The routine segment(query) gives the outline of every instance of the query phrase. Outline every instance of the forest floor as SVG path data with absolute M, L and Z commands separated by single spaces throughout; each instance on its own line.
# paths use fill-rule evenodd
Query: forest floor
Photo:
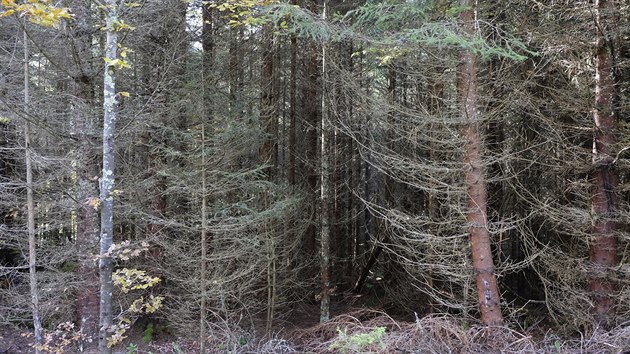
M 505 327 L 487 328 L 471 325 L 469 320 L 446 315 L 430 315 L 410 321 L 395 319 L 381 311 L 368 309 L 344 309 L 343 313 L 338 313 L 328 322 L 320 324 L 313 314 L 319 309 L 316 305 L 304 305 L 294 311 L 291 316 L 279 322 L 273 335 L 258 336 L 252 332 L 236 328 L 222 329 L 218 326 L 213 330 L 216 334 L 208 345 L 207 353 L 235 354 L 240 353 L 264 353 L 268 354 L 309 353 L 317 354 L 332 353 L 478 353 L 607 353 L 630 354 L 630 325 L 621 326 L 610 331 L 595 331 L 591 333 L 577 333 L 568 337 L 559 335 L 551 329 L 539 327 L 518 331 Z M 128 338 L 114 350 L 115 354 L 185 354 L 198 352 L 200 343 L 194 338 L 188 338 L 169 333 L 154 332 L 148 339 L 145 330 L 138 328 L 130 332 Z M 30 346 L 32 339 L 27 331 L 13 328 L 0 328 L 0 354 L 17 354 L 34 352 Z M 55 353 L 74 353 L 75 351 L 65 348 Z

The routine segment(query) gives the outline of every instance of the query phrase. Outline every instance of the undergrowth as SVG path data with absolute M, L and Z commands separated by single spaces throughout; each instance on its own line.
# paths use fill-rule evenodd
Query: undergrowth
M 305 329 L 295 331 L 283 336 L 278 335 L 270 339 L 253 340 L 240 348 L 222 353 L 309 353 L 316 354 L 387 353 L 559 353 L 623 353 L 630 350 L 630 325 L 620 326 L 610 331 L 595 331 L 591 333 L 583 333 L 571 338 L 560 338 L 551 331 L 546 333 L 536 332 L 519 332 L 506 327 L 492 327 L 470 326 L 469 321 L 446 315 L 431 315 L 408 322 L 397 321 L 383 312 L 368 310 L 358 310 L 333 318 L 328 322 Z

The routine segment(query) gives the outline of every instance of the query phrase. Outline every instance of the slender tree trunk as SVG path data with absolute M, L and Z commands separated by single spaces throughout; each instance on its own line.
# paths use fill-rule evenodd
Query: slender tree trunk
M 27 195 L 27 226 L 29 249 L 29 279 L 34 330 L 35 350 L 36 354 L 41 352 L 40 347 L 42 343 L 42 329 L 39 311 L 39 296 L 37 283 L 36 266 L 36 249 L 35 226 L 35 212 L 33 190 L 32 156 L 31 145 L 31 122 L 25 121 L 25 157 L 26 173 Z M 29 80 L 30 76 L 29 67 L 29 62 L 30 58 L 27 34 L 25 30 L 23 34 L 24 56 L 24 107 L 25 111 L 29 110 L 30 99 L 29 90 Z
M 322 43 L 322 77 L 321 108 L 322 116 L 321 121 L 320 144 L 320 196 L 321 224 L 320 228 L 321 256 L 321 299 L 320 322 L 327 322 L 330 318 L 330 295 L 329 291 L 330 285 L 330 225 L 329 196 L 331 191 L 330 180 L 330 168 L 329 164 L 330 152 L 330 124 L 327 110 L 326 97 L 327 93 L 326 82 L 326 45 Z M 324 0 L 323 9 L 323 18 L 326 19 L 326 8 L 327 4 Z
M 354 143 L 357 148 L 355 154 L 354 161 L 355 189 L 358 196 L 355 203 L 355 211 L 354 240 L 353 263 L 358 265 L 363 262 L 366 250 L 367 236 L 366 216 L 364 215 L 369 212 L 361 199 L 369 200 L 366 194 L 366 180 L 364 164 L 367 164 L 360 152 L 360 146 L 367 146 L 367 138 L 361 138 L 362 141 Z M 358 46 L 357 51 L 359 54 L 357 62 L 357 69 L 356 71 L 360 85 L 360 89 L 362 94 L 368 95 L 368 79 L 364 74 L 364 61 L 363 46 Z M 360 136 L 366 137 L 367 125 L 362 114 L 357 114 L 356 120 L 353 120 L 356 129 L 361 132 Z M 365 154 L 370 154 L 368 149 Z
M 278 120 L 276 114 L 276 99 L 274 89 L 274 46 L 273 29 L 270 25 L 266 25 L 263 29 L 262 47 L 266 49 L 262 53 L 263 59 L 261 82 L 261 124 L 263 125 L 266 135 L 260 153 L 261 163 L 270 165 L 267 169 L 267 175 L 269 180 L 273 180 L 276 176 L 277 172 L 278 154 Z
M 279 143 L 280 139 L 279 132 L 277 99 L 278 101 L 278 82 L 274 63 L 276 56 L 275 40 L 272 26 L 266 25 L 263 29 L 262 45 L 265 49 L 263 51 L 261 81 L 261 122 L 265 130 L 266 136 L 260 151 L 260 158 L 262 163 L 271 165 L 266 169 L 268 181 L 280 181 L 281 175 L 279 164 Z M 274 240 L 275 229 L 273 224 L 267 224 L 264 231 L 266 235 L 267 277 L 267 303 L 266 330 L 270 334 L 275 316 L 277 281 L 277 261 L 275 239 Z M 263 207 L 269 207 L 269 195 L 265 192 L 263 199 Z
M 202 47 L 204 54 L 204 64 L 203 62 L 204 76 L 202 82 L 205 90 L 205 84 L 212 79 L 211 74 L 213 69 L 214 63 L 215 40 L 214 35 L 215 28 L 214 17 L 214 10 L 212 7 L 201 5 L 203 6 L 202 13 L 203 24 L 202 35 Z
M 200 353 L 205 354 L 206 336 L 205 330 L 206 332 L 207 296 L 207 289 L 206 285 L 207 271 L 206 256 L 207 258 L 207 236 L 206 232 L 207 218 L 206 176 L 205 141 L 205 117 L 202 117 L 201 138 L 201 155 L 202 184 L 201 215 L 201 263 L 200 280 L 202 289 L 201 294 L 200 323 Z
M 275 311 L 277 294 L 277 263 L 276 246 L 274 236 L 274 228 L 269 228 L 267 232 L 268 238 L 266 243 L 267 249 L 267 307 L 266 330 L 267 333 L 271 333 L 272 328 L 275 315 Z
M 471 51 L 464 51 L 461 55 L 461 65 L 459 71 L 459 96 L 465 123 L 463 135 L 466 140 L 464 166 L 468 197 L 467 208 L 467 219 L 469 230 L 474 272 L 481 315 L 482 324 L 488 326 L 502 324 L 503 320 L 500 305 L 500 301 L 492 255 L 490 237 L 487 225 L 487 193 L 482 156 L 483 145 L 479 130 L 477 96 L 476 57 Z M 470 8 L 460 14 L 464 31 L 472 37 L 475 32 L 475 17 L 474 8 L 476 0 L 466 0 L 464 5 Z
M 589 282 L 589 286 L 594 298 L 594 310 L 596 319 L 600 325 L 609 326 L 614 315 L 614 284 L 605 277 L 617 261 L 616 253 L 617 243 L 614 233 L 616 228 L 615 217 L 617 206 L 616 192 L 618 181 L 618 177 L 613 165 L 612 147 L 616 141 L 616 122 L 614 102 L 613 51 L 611 31 L 613 27 L 609 23 L 611 16 L 610 12 L 614 10 L 614 2 L 607 0 L 596 0 L 596 40 L 595 107 L 593 114 L 595 129 L 592 157 L 595 169 L 594 176 L 594 189 L 592 197 L 592 213 L 594 217 L 592 229 L 593 235 L 590 259 L 596 269 Z
M 274 35 L 272 26 L 266 24 L 262 30 L 262 45 L 264 49 L 262 55 L 261 90 L 261 123 L 266 134 L 260 150 L 260 157 L 261 163 L 270 165 L 266 169 L 268 181 L 275 181 L 280 179 L 280 171 L 278 163 L 279 131 L 277 112 L 277 86 L 274 61 L 276 52 Z M 274 225 L 268 224 L 265 228 L 266 240 L 265 244 L 267 260 L 267 302 L 266 331 L 270 334 L 275 314 L 276 286 L 276 261 L 274 231 Z M 263 205 L 269 208 L 269 196 L 264 191 Z
M 290 122 L 289 135 L 289 162 L 288 183 L 292 186 L 294 186 L 296 182 L 296 156 L 297 152 L 296 143 L 296 115 L 297 93 L 297 37 L 292 34 L 290 41 L 290 89 L 289 87 L 290 95 L 290 105 L 289 118 Z M 296 6 L 297 0 L 292 0 L 291 3 Z
M 207 264 L 206 262 L 208 250 L 207 215 L 207 209 L 206 158 L 206 135 L 205 131 L 206 127 L 206 120 L 209 120 L 212 124 L 214 111 L 210 91 L 214 87 L 209 83 L 213 82 L 215 49 L 214 27 L 214 11 L 212 7 L 204 6 L 203 13 L 203 30 L 202 43 L 203 55 L 201 85 L 202 91 L 201 140 L 202 185 L 201 216 L 201 266 L 200 275 L 201 289 L 200 324 L 199 332 L 200 338 L 200 353 L 205 354 L 206 350 L 206 328 L 207 306 Z
M 318 143 L 317 131 L 320 124 L 320 113 L 321 103 L 318 99 L 318 82 L 320 75 L 318 59 L 319 54 L 317 44 L 312 40 L 308 42 L 308 48 L 306 54 L 306 83 L 302 94 L 304 99 L 303 106 L 304 118 L 301 125 L 302 130 L 304 133 L 304 164 L 303 162 L 304 169 L 303 173 L 307 183 L 307 192 L 311 201 L 311 212 L 309 217 L 310 221 L 305 233 L 305 243 L 306 253 L 311 256 L 316 254 L 317 227 L 316 222 L 317 216 L 316 212 L 318 205 L 318 190 L 317 186 L 318 180 L 317 172 L 319 168 L 317 165 Z M 309 9 L 312 13 L 318 13 L 318 0 L 310 0 L 308 3 Z
M 352 292 L 357 294 L 361 293 L 363 287 L 372 269 L 381 253 L 383 248 L 382 243 L 387 243 L 389 239 L 385 238 L 381 243 L 377 243 L 371 251 L 366 264 L 363 268 L 359 277 L 355 283 L 353 287 Z
M 113 287 L 112 276 L 113 266 L 112 259 L 108 252 L 113 242 L 113 197 L 112 193 L 115 179 L 115 142 L 114 138 L 117 108 L 119 98 L 116 92 L 116 79 L 114 66 L 106 61 L 104 73 L 103 110 L 103 160 L 100 190 L 101 216 L 101 231 L 99 268 L 100 272 L 100 325 L 99 348 L 102 354 L 110 354 L 112 349 L 107 346 L 107 340 L 112 322 L 112 299 Z M 105 58 L 110 62 L 117 59 L 118 39 L 118 33 L 115 28 L 115 24 L 118 20 L 118 0 L 106 0 L 106 37 Z
M 229 67 L 228 71 L 229 83 L 229 88 L 230 116 L 233 120 L 237 121 L 243 118 L 242 115 L 245 102 L 242 100 L 243 82 L 243 59 L 241 56 L 242 37 L 240 28 L 229 28 Z

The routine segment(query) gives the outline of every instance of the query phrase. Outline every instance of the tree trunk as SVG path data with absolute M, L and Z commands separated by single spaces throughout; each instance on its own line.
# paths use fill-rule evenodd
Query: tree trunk
M 327 93 L 326 84 L 326 45 L 322 43 L 322 75 L 321 110 L 320 155 L 320 198 L 321 224 L 320 228 L 321 266 L 321 299 L 320 322 L 327 322 L 330 318 L 330 295 L 329 291 L 330 285 L 330 227 L 329 196 L 331 191 L 329 171 L 330 145 L 330 124 L 327 110 L 326 97 Z M 326 19 L 326 1 L 324 1 L 323 8 L 323 18 Z
M 589 287 L 594 300 L 594 309 L 596 321 L 603 326 L 610 326 L 614 314 L 614 284 L 606 278 L 610 268 L 616 264 L 616 239 L 614 233 L 616 228 L 615 213 L 617 206 L 616 190 L 618 182 L 618 177 L 613 165 L 612 147 L 616 141 L 615 109 L 614 104 L 613 51 L 610 20 L 610 13 L 614 8 L 613 2 L 608 0 L 597 0 L 595 4 L 596 8 L 596 40 L 595 106 L 593 113 L 595 128 L 592 157 L 595 169 L 594 176 L 594 188 L 591 207 L 594 217 L 592 229 L 593 237 L 590 259 L 595 268 L 595 272 L 590 276 Z
M 267 25 L 263 28 L 262 45 L 263 49 L 262 58 L 263 62 L 261 80 L 261 123 L 264 129 L 266 135 L 262 144 L 260 154 L 261 163 L 271 165 L 266 169 L 268 178 L 271 182 L 277 175 L 278 152 L 278 120 L 276 114 L 276 99 L 274 89 L 274 40 L 273 29 L 271 25 Z
M 210 118 L 210 122 L 212 122 L 213 108 L 213 103 L 210 98 L 209 91 L 213 87 L 207 83 L 212 82 L 214 63 L 214 10 L 208 6 L 203 6 L 203 30 L 202 39 L 203 59 L 202 78 L 201 82 L 202 92 L 201 141 L 202 196 L 201 201 L 201 232 L 200 237 L 201 245 L 200 274 L 201 292 L 200 315 L 200 325 L 199 332 L 200 348 L 199 353 L 206 354 L 206 328 L 207 306 L 207 262 L 206 264 L 208 236 L 206 227 L 207 225 L 207 197 L 206 174 L 206 136 L 205 131 L 206 119 Z
M 202 47 L 204 55 L 204 79 L 201 83 L 205 85 L 205 81 L 210 81 L 212 71 L 214 64 L 215 40 L 214 35 L 215 33 L 214 13 L 214 8 L 201 5 L 203 6 L 202 13 L 203 24 L 202 33 Z
M 229 84 L 229 106 L 230 118 L 237 122 L 243 118 L 244 102 L 242 99 L 243 95 L 243 83 L 244 79 L 243 72 L 243 58 L 241 57 L 242 49 L 242 39 L 241 28 L 236 27 L 229 29 L 229 66 L 228 70 Z
M 80 346 L 82 350 L 89 352 L 96 350 L 98 345 L 99 325 L 99 288 L 98 269 L 94 258 L 98 251 L 99 235 L 99 220 L 98 211 L 94 204 L 98 197 L 98 189 L 97 185 L 99 165 L 96 153 L 96 130 L 97 120 L 94 115 L 95 99 L 94 82 L 91 77 L 92 47 L 93 36 L 90 32 L 86 32 L 82 26 L 78 26 L 72 30 L 72 46 L 77 52 L 73 54 L 76 66 L 73 78 L 74 94 L 73 105 L 77 108 L 72 117 L 74 121 L 75 134 L 79 143 L 74 154 L 76 163 L 77 187 L 77 199 L 79 203 L 76 210 L 77 226 L 76 243 L 78 259 L 77 275 L 81 281 L 76 298 L 76 311 L 79 330 L 83 337 Z M 89 4 L 84 6 L 78 6 L 74 8 L 78 17 L 91 19 L 91 11 Z M 91 21 L 87 21 L 86 26 L 92 25 Z
M 487 326 L 494 325 L 500 325 L 503 321 L 500 306 L 500 301 L 492 256 L 490 236 L 487 225 L 487 193 L 482 156 L 483 147 L 479 129 L 477 99 L 476 57 L 471 51 L 464 51 L 461 55 L 461 65 L 459 71 L 459 97 L 463 116 L 465 123 L 463 135 L 466 140 L 464 165 L 467 190 L 467 219 L 469 231 L 474 273 L 480 309 L 482 324 Z M 463 28 L 467 35 L 474 36 L 475 26 L 474 10 L 475 0 L 466 0 L 465 5 L 470 8 L 460 14 Z
M 118 17 L 118 0 L 106 0 L 106 24 L 107 28 L 106 37 L 105 57 L 109 62 L 105 62 L 104 77 L 103 106 L 103 160 L 100 190 L 101 216 L 101 231 L 99 268 L 100 272 L 100 323 L 99 348 L 102 354 L 111 353 L 111 349 L 107 345 L 107 340 L 112 324 L 112 295 L 113 289 L 112 274 L 113 268 L 112 257 L 107 254 L 113 242 L 113 192 L 115 172 L 115 142 L 114 138 L 117 106 L 120 98 L 116 92 L 116 85 L 115 69 L 111 62 L 117 59 L 118 39 L 118 33 L 115 27 Z
M 289 119 L 290 123 L 289 132 L 289 160 L 288 183 L 292 186 L 294 186 L 296 182 L 296 155 L 297 151 L 296 144 L 296 115 L 297 93 L 297 39 L 295 35 L 292 35 L 290 41 L 290 81 L 289 85 L 290 97 L 290 104 Z M 295 0 L 291 0 L 291 4 L 296 5 L 297 1 Z
M 86 121 L 91 119 L 87 116 L 77 118 L 78 123 L 77 128 L 82 138 L 78 154 L 85 153 L 78 156 L 78 189 L 77 198 L 80 203 L 77 210 L 77 250 L 79 261 L 77 272 L 83 285 L 78 289 L 77 300 L 77 315 L 79 323 L 79 329 L 85 339 L 82 344 L 83 350 L 95 349 L 98 340 L 99 326 L 98 322 L 99 312 L 98 270 L 94 258 L 99 241 L 98 212 L 92 203 L 99 197 L 95 179 L 97 179 L 98 169 L 93 151 L 91 124 Z
M 317 139 L 317 132 L 320 122 L 320 109 L 321 103 L 318 99 L 318 81 L 320 74 L 318 66 L 318 52 L 317 45 L 312 39 L 307 44 L 308 48 L 305 54 L 306 68 L 305 72 L 306 76 L 306 84 L 302 93 L 304 101 L 303 104 L 303 118 L 301 128 L 304 138 L 304 142 L 302 145 L 304 150 L 303 165 L 302 163 L 304 177 L 307 183 L 307 191 L 308 199 L 312 201 L 308 227 L 305 232 L 305 243 L 306 253 L 310 256 L 314 255 L 316 251 L 316 236 L 317 232 L 316 221 L 316 213 L 318 201 L 318 196 L 317 183 L 318 179 L 317 172 L 317 156 L 318 152 Z M 318 13 L 318 0 L 312 0 L 308 2 L 309 10 L 313 13 Z
M 29 249 L 29 279 L 34 330 L 35 352 L 39 354 L 42 341 L 42 329 L 39 311 L 39 296 L 37 284 L 36 265 L 36 249 L 35 226 L 35 212 L 33 190 L 33 181 L 31 147 L 31 122 L 25 121 L 25 156 L 27 200 L 27 226 Z M 30 77 L 29 68 L 29 62 L 30 58 L 27 34 L 25 30 L 23 34 L 24 56 L 24 110 L 28 112 L 30 103 L 29 86 L 29 81 Z
M 201 151 L 202 187 L 201 192 L 202 196 L 201 201 L 201 233 L 200 237 L 201 245 L 201 263 L 200 280 L 202 289 L 201 294 L 200 321 L 200 353 L 205 354 L 206 336 L 205 329 L 207 310 L 207 302 L 206 304 L 207 290 L 206 282 L 207 274 L 207 265 L 206 261 L 207 253 L 207 234 L 206 230 L 207 218 L 207 195 L 206 180 L 205 131 L 205 117 L 202 117 L 201 134 Z

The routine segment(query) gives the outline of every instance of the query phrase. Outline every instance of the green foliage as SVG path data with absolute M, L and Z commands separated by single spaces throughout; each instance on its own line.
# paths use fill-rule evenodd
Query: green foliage
M 399 30 L 420 24 L 428 22 L 428 7 L 422 2 L 406 2 L 395 4 L 387 2 L 379 1 L 377 2 L 370 2 L 348 13 L 345 17 L 352 28 L 361 32 L 369 34 L 376 37 L 399 32 Z
M 457 19 L 458 15 L 469 8 L 440 2 L 426 2 L 420 1 L 397 3 L 379 1 L 369 3 L 348 14 L 344 20 L 348 23 L 353 32 L 367 35 L 369 41 L 376 45 L 390 47 L 408 47 L 418 51 L 418 45 L 427 48 L 446 49 L 450 48 L 468 50 L 483 59 L 497 56 L 519 61 L 525 60 L 527 56 L 537 54 L 527 49 L 523 42 L 505 33 L 500 33 L 501 42 L 494 43 L 484 39 L 481 29 L 472 37 L 463 33 Z M 489 31 L 499 31 L 495 28 L 488 28 Z
M 448 24 L 433 23 L 414 28 L 405 30 L 400 33 L 399 41 L 413 43 L 440 48 L 446 48 L 451 47 L 472 52 L 481 58 L 486 59 L 497 56 L 519 61 L 525 60 L 528 57 L 524 54 L 536 54 L 527 49 L 523 43 L 514 38 L 505 41 L 500 45 L 496 45 L 487 41 L 478 33 L 472 37 L 465 36 L 461 34 L 455 24 Z
M 239 345 L 243 346 L 247 344 L 248 343 L 248 339 L 244 336 L 240 336 L 238 340 L 239 344 Z
M 333 17 L 333 21 L 326 21 L 320 17 L 298 6 L 285 4 L 274 4 L 266 7 L 265 16 L 269 18 L 271 23 L 279 24 L 279 33 L 291 34 L 321 42 L 344 40 L 350 38 L 363 40 L 383 52 L 378 57 L 381 66 L 405 51 L 417 51 L 421 48 L 446 49 L 456 49 L 470 51 L 484 60 L 495 56 L 521 61 L 537 53 L 528 49 L 524 43 L 504 32 L 498 33 L 495 37 L 499 38 L 496 43 L 485 39 L 487 34 L 480 30 L 473 37 L 462 33 L 461 27 L 457 20 L 458 15 L 469 8 L 440 1 L 416 1 L 410 2 L 372 1 L 342 16 Z M 487 27 L 488 31 L 500 31 L 495 27 Z
M 76 262 L 67 261 L 62 264 L 61 269 L 64 272 L 70 273 L 74 272 L 78 269 L 79 265 L 77 262 Z
M 322 42 L 330 41 L 333 37 L 341 37 L 343 32 L 341 29 L 334 29 L 329 22 L 325 21 L 318 16 L 296 5 L 292 5 L 284 3 L 280 3 L 265 7 L 263 14 L 269 19 L 271 23 L 277 24 L 279 28 L 279 34 L 288 34 L 295 35 L 301 38 L 308 38 L 315 41 Z
M 261 8 L 277 2 L 277 0 L 227 0 L 219 3 L 204 1 L 203 4 L 209 7 L 217 9 L 220 12 L 228 19 L 228 24 L 233 27 L 244 26 L 249 26 L 253 27 L 263 25 L 267 23 L 268 19 L 264 16 L 260 16 L 260 12 Z
M 149 323 L 148 323 L 144 331 L 143 330 L 143 334 L 142 338 L 143 342 L 147 343 L 152 341 L 154 336 L 155 330 L 154 324 L 151 322 Z
M 172 348 L 172 352 L 176 354 L 184 354 L 184 352 L 181 348 L 178 343 L 174 342 L 172 343 L 171 344 Z
M 330 347 L 331 350 L 336 350 L 343 354 L 348 353 L 360 353 L 373 352 L 371 347 L 375 344 L 380 344 L 379 349 L 383 348 L 381 341 L 385 333 L 386 329 L 385 327 L 377 327 L 367 333 L 359 333 L 351 335 L 348 335 L 346 329 L 342 330 L 338 328 L 337 330 L 338 334 L 338 338 Z M 377 350 L 374 352 L 378 352 L 378 348 Z
M 131 343 L 127 345 L 126 349 L 126 353 L 129 354 L 137 354 L 138 352 L 138 345 L 133 343 Z

